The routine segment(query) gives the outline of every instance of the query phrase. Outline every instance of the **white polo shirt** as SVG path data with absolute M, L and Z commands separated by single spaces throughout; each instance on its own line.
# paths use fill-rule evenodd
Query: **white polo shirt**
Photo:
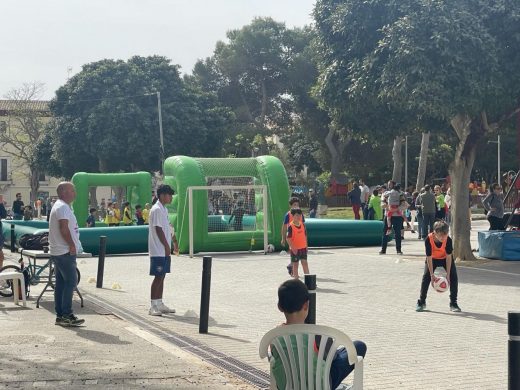
M 71 236 L 76 248 L 76 253 L 80 253 L 83 251 L 81 243 L 79 239 L 79 229 L 76 218 L 69 204 L 60 199 L 58 199 L 52 208 L 49 219 L 49 247 L 50 255 L 55 256 L 63 255 L 69 252 L 69 246 L 61 234 L 59 220 L 65 219 L 68 220 L 68 226 Z
M 171 249 L 171 240 L 174 233 L 174 229 L 169 222 L 167 208 L 158 200 L 153 206 L 150 211 L 149 220 L 149 231 L 148 244 L 150 257 L 165 257 L 165 249 L 158 236 L 155 227 L 161 227 L 165 235 L 166 239 L 170 244 Z

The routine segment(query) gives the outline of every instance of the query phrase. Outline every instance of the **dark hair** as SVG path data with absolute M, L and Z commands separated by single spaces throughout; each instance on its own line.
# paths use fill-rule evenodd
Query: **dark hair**
M 302 215 L 302 210 L 299 208 L 292 208 L 290 212 L 291 212 L 291 215 L 299 214 Z
M 161 194 L 166 194 L 173 195 L 174 193 L 173 189 L 168 185 L 164 184 L 161 184 L 157 189 L 157 194 L 158 198 Z
M 494 191 L 497 187 L 500 188 L 501 186 L 497 183 L 492 183 L 490 187 L 489 186 L 489 191 L 490 193 Z
M 298 202 L 299 203 L 300 201 L 298 197 L 291 197 L 289 200 L 289 205 L 291 205 L 291 207 L 294 203 Z
M 417 197 L 419 194 L 419 192 L 418 191 L 414 191 L 412 194 L 413 197 Z
M 379 188 L 378 190 L 377 188 L 373 190 L 373 194 L 374 196 L 378 196 L 379 192 Z
M 279 309 L 285 313 L 294 313 L 300 311 L 305 303 L 309 301 L 309 293 L 307 288 L 305 284 L 301 281 L 297 279 L 290 279 L 281 284 L 278 290 L 278 305 Z
M 107 205 L 107 207 L 109 207 L 113 205 L 113 202 L 108 202 Z
M 125 202 L 123 205 L 126 207 L 130 205 L 130 203 L 129 202 Z
M 21 193 L 16 193 L 16 197 L 20 196 L 21 198 Z
M 425 191 L 430 191 L 431 189 L 430 185 L 425 185 L 424 188 Z
M 395 184 L 393 188 L 394 190 L 399 191 L 401 190 L 401 188 L 400 184 Z
M 139 204 L 138 203 L 135 207 L 136 210 L 140 209 L 143 207 Z
M 433 229 L 434 231 L 434 232 L 438 233 L 449 234 L 449 225 L 444 221 L 440 220 L 436 222 L 435 221 Z
M 97 209 L 95 208 L 90 208 L 89 212 L 92 213 L 97 211 Z

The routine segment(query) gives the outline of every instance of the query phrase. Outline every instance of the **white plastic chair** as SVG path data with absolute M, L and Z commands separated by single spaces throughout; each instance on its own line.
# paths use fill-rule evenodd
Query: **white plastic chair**
M 11 272 L 4 272 L 0 273 L 0 280 L 12 280 L 12 288 L 14 299 L 14 303 L 19 304 L 18 283 L 20 283 L 20 287 L 22 292 L 22 296 L 23 306 L 26 307 L 26 302 L 25 285 L 24 274 L 20 272 Z
M 275 328 L 266 333 L 260 342 L 259 353 L 262 359 L 269 356 L 271 364 L 271 389 L 277 389 L 277 385 L 272 373 L 273 361 L 269 352 L 269 347 L 275 348 L 282 362 L 286 379 L 286 388 L 281 390 L 330 390 L 330 371 L 333 358 L 338 347 L 345 346 L 349 362 L 355 362 L 355 367 L 353 372 L 354 378 L 352 390 L 361 390 L 363 386 L 363 356 L 358 356 L 352 340 L 342 332 L 330 327 L 315 325 L 305 325 L 286 325 Z M 318 349 L 316 373 L 314 371 L 313 356 L 315 336 L 322 336 Z M 323 361 L 326 348 L 328 342 L 332 342 L 324 365 L 319 363 Z M 304 356 L 304 335 L 308 335 L 307 356 Z M 291 336 L 295 336 L 297 347 L 296 351 L 292 347 Z M 285 341 L 286 349 L 282 347 L 281 340 Z

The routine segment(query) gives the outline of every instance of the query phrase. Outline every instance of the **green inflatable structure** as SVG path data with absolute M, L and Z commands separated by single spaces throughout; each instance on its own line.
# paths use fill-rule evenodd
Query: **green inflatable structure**
M 281 227 L 284 216 L 287 211 L 290 192 L 286 173 L 281 161 L 272 156 L 262 156 L 254 158 L 195 158 L 184 156 L 168 157 L 164 164 L 164 182 L 172 187 L 175 193 L 171 204 L 167 206 L 170 222 L 174 226 L 181 253 L 200 252 L 215 252 L 261 250 L 268 244 L 274 245 L 276 249 L 280 249 Z M 384 222 L 323 219 L 306 219 L 309 246 L 315 247 L 338 246 L 372 246 L 380 244 Z M 81 173 L 75 174 L 72 180 L 76 188 L 77 196 L 72 208 L 80 225 L 87 219 L 89 186 L 123 186 L 127 188 L 127 198 L 133 206 L 151 202 L 151 176 L 148 172 L 104 174 Z M 80 228 L 80 237 L 84 250 L 93 254 L 98 254 L 100 236 L 107 236 L 107 254 L 134 253 L 144 253 L 148 251 L 148 226 L 129 226 L 125 227 L 110 227 Z M 235 206 L 240 203 L 240 199 L 249 199 L 249 207 L 238 230 L 230 223 L 231 211 L 210 216 L 209 205 L 213 197 L 225 196 L 235 197 Z M 48 223 L 44 221 L 17 221 L 3 220 L 3 230 L 6 244 L 10 243 L 10 226 L 14 223 L 16 240 L 22 235 L 38 233 L 48 230 Z M 190 232 L 192 239 L 192 248 L 190 248 Z
M 125 173 L 93 173 L 77 172 L 72 178 L 72 182 L 76 189 L 76 198 L 72 206 L 79 226 L 84 226 L 89 213 L 89 187 L 104 186 L 117 186 L 126 187 L 131 190 L 128 198 L 134 202 L 133 205 L 140 203 L 144 206 L 144 204 L 151 201 L 151 174 L 147 172 Z

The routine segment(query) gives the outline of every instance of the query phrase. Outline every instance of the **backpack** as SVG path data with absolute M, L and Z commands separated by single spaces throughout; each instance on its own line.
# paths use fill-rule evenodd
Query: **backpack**
M 18 241 L 19 247 L 29 250 L 43 250 L 45 246 L 49 246 L 48 239 L 48 231 L 43 233 L 35 234 L 25 234 L 20 237 Z

